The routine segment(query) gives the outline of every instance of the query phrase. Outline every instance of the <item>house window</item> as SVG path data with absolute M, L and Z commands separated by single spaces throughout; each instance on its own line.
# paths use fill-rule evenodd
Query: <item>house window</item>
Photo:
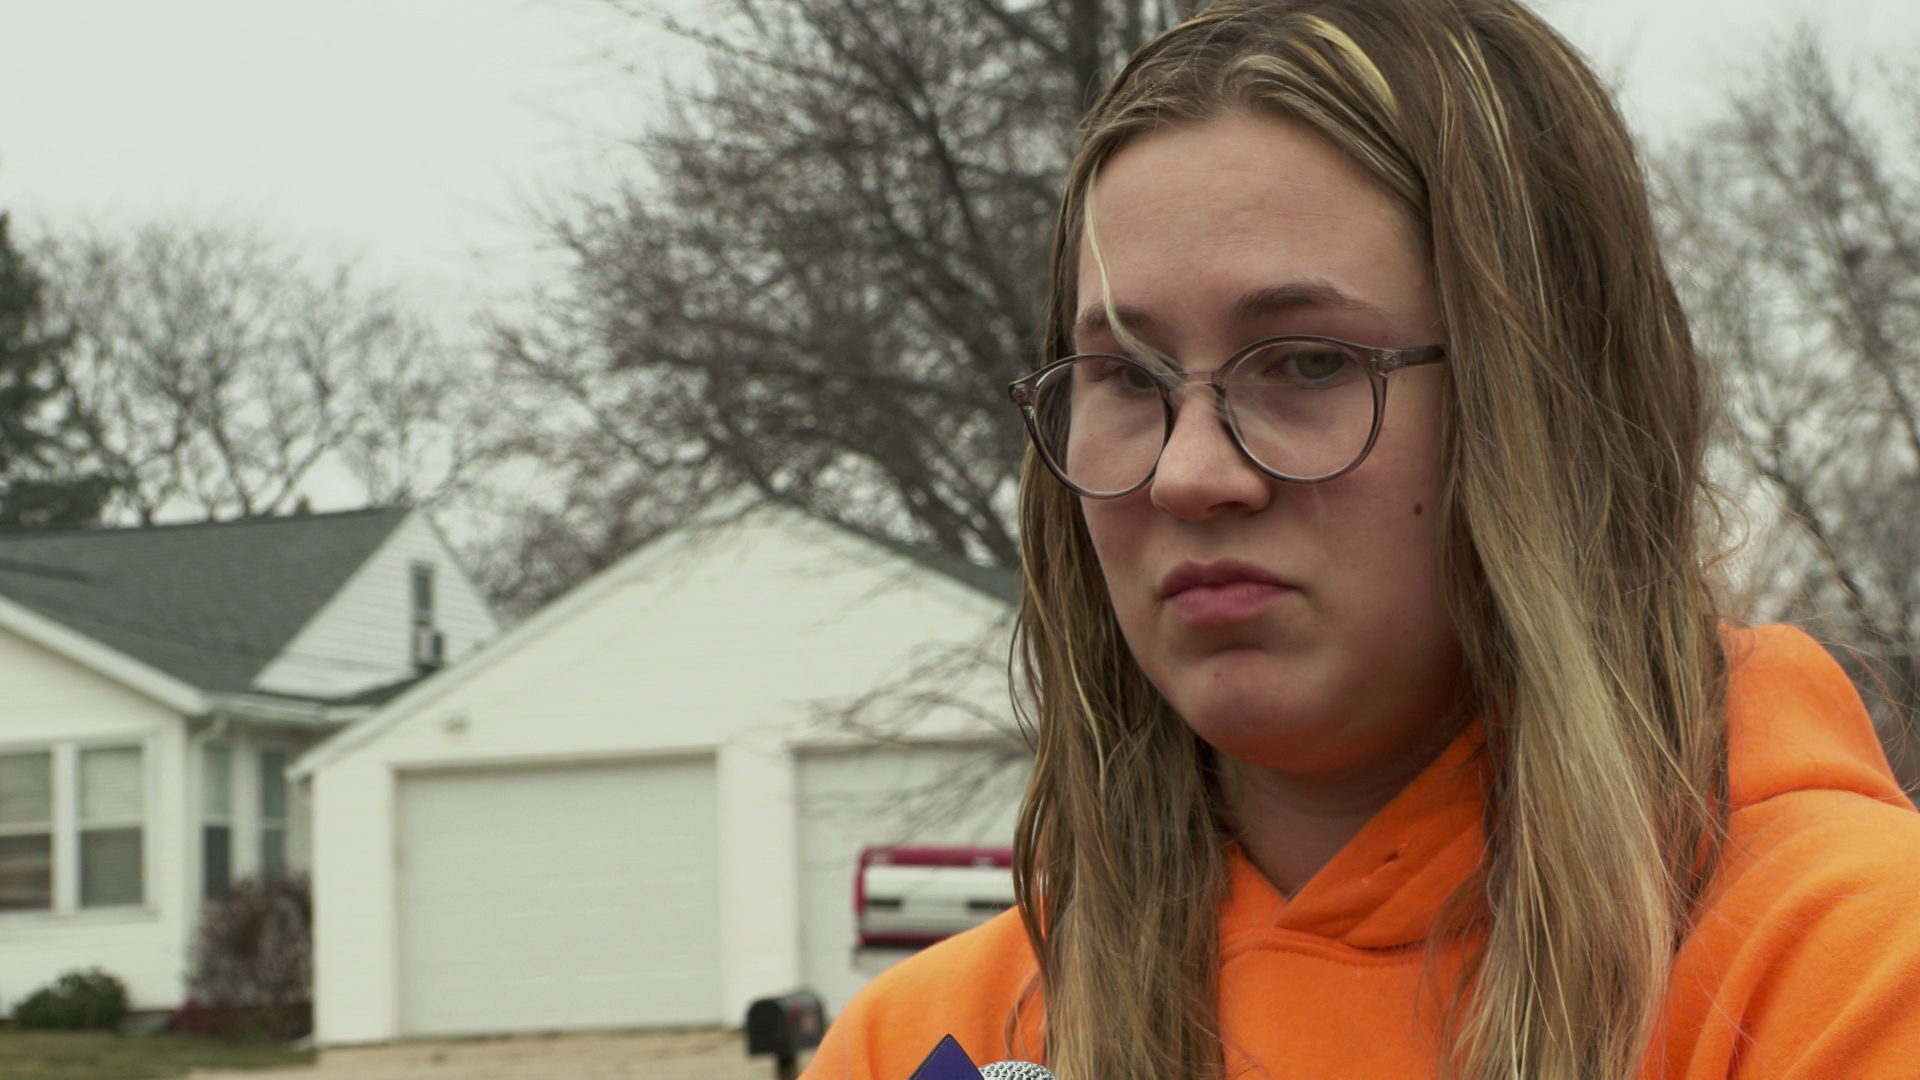
M 413 643 L 413 667 L 422 673 L 433 671 L 445 662 L 445 640 L 434 626 L 434 567 L 425 563 L 413 563 L 413 627 L 410 632 Z
M 288 812 L 287 753 L 280 749 L 264 749 L 259 753 L 260 805 L 260 874 L 264 880 L 276 880 L 285 877 L 287 864 L 286 853 Z
M 434 567 L 426 563 L 413 563 L 411 569 L 411 658 L 416 669 L 423 673 L 439 668 L 444 662 L 444 638 L 435 628 L 434 608 L 435 604 Z
M 137 747 L 85 748 L 79 752 L 79 821 L 80 903 L 82 907 L 136 905 L 143 902 L 144 861 L 143 852 L 144 790 L 141 748 Z
M 138 746 L 81 747 L 72 752 L 47 750 L 0 755 L 0 911 L 64 910 L 76 901 L 80 907 L 134 906 L 145 902 L 144 838 L 146 810 L 143 749 Z M 74 859 L 78 865 L 62 868 L 62 877 L 77 885 L 77 893 L 63 893 L 57 901 L 54 888 L 56 849 L 61 860 Z M 61 812 L 62 843 L 56 845 L 56 804 L 69 809 Z
M 434 567 L 429 563 L 414 563 L 411 568 L 412 625 L 417 626 L 432 626 L 434 622 Z
M 216 900 L 225 896 L 232 881 L 232 756 L 230 747 L 226 743 L 209 742 L 202 747 L 202 848 L 203 894 L 206 900 Z
M 53 906 L 53 810 L 52 753 L 46 751 L 0 755 L 0 910 L 47 910 Z

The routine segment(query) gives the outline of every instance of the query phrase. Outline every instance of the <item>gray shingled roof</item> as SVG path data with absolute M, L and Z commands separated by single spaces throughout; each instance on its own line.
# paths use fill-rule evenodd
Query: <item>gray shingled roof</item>
M 26 529 L 0 531 L 0 595 L 208 692 L 242 692 L 407 516 L 409 508 L 398 507 L 339 513 L 137 528 Z

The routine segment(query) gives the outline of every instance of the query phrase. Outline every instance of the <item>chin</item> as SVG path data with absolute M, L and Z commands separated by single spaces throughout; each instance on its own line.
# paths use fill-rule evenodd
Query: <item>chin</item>
M 1286 714 L 1275 709 L 1259 716 L 1244 714 L 1205 714 L 1187 718 L 1188 725 L 1213 748 L 1240 762 L 1279 772 L 1315 772 L 1324 766 L 1329 742 L 1335 740 L 1335 726 L 1323 719 Z
M 1223 685 L 1226 680 L 1213 677 L 1203 689 L 1169 696 L 1169 701 L 1196 734 L 1219 751 L 1247 763 L 1290 772 L 1296 766 L 1307 766 L 1329 739 L 1336 741 L 1344 720 L 1343 710 L 1332 707 L 1333 703 L 1300 693 L 1297 686 L 1281 689 L 1270 684 Z

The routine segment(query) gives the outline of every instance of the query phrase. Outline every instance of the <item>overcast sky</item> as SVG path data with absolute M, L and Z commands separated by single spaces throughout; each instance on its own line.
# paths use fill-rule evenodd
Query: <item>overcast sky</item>
M 659 72 L 686 63 L 686 49 L 662 34 L 641 32 L 590 0 L 0 0 L 0 209 L 12 210 L 19 231 L 187 214 L 251 223 L 327 256 L 359 257 L 369 278 L 403 285 L 448 316 L 523 289 L 540 271 L 525 207 L 575 187 L 606 166 L 612 138 L 647 114 Z M 1651 140 L 1674 139 L 1710 110 L 1744 57 L 1806 20 L 1846 56 L 1920 56 L 1920 4 L 1907 0 L 1544 0 L 1544 11 L 1625 86 L 1629 115 Z M 642 75 L 623 75 L 602 58 L 610 51 Z
M 632 92 L 657 80 L 620 74 L 602 55 L 616 43 L 624 61 L 645 71 L 686 50 L 664 35 L 643 33 L 589 0 L 0 0 L 0 209 L 12 210 L 17 230 L 87 221 L 110 224 L 183 214 L 249 223 L 335 257 L 359 257 L 370 276 L 429 292 L 434 303 L 460 305 L 465 291 L 516 284 L 529 272 L 521 258 L 536 241 L 525 206 L 581 183 L 650 95 Z

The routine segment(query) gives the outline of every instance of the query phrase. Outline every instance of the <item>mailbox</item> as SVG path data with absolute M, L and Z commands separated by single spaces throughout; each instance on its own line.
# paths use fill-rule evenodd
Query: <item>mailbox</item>
M 748 1056 L 770 1055 L 783 1059 L 793 1059 L 801 1052 L 816 1047 L 824 1035 L 826 1024 L 822 1003 L 816 995 L 806 990 L 800 990 L 784 995 L 759 999 L 750 1003 L 744 1023 Z

